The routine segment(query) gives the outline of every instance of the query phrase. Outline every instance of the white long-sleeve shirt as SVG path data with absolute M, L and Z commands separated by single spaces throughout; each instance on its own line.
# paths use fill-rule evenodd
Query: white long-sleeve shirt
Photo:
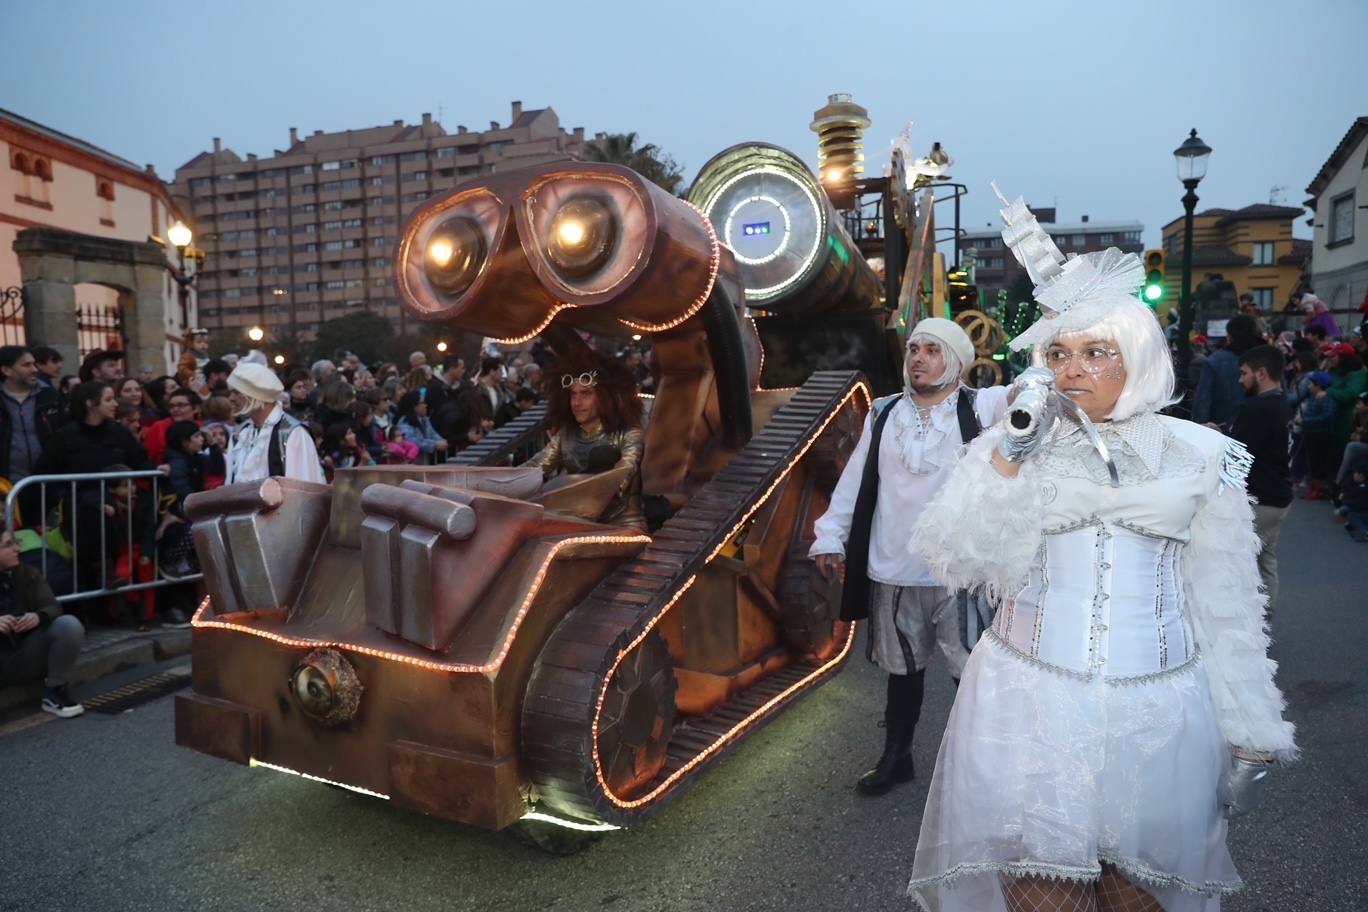
M 278 403 L 259 428 L 250 418 L 238 428 L 232 439 L 227 456 L 227 484 L 265 479 L 270 476 L 269 459 L 270 446 L 274 428 L 283 417 L 283 409 Z M 301 426 L 292 430 L 286 440 L 284 468 L 286 477 L 309 482 L 326 483 L 312 437 L 307 429 Z
M 911 532 L 924 508 L 948 477 L 963 444 L 957 418 L 958 391 L 932 408 L 928 421 L 922 425 L 916 408 L 904 394 L 890 406 L 880 399 L 867 417 L 862 435 L 835 488 L 827 511 L 815 523 L 816 540 L 808 555 L 844 554 L 876 416 L 884 408 L 894 408 L 883 429 L 879 455 L 879 486 L 870 538 L 867 576 L 877 582 L 901 586 L 927 586 L 938 585 L 926 563 L 906 549 Z M 980 424 L 984 429 L 996 423 L 1006 411 L 1009 386 L 983 388 L 976 391 L 974 407 Z

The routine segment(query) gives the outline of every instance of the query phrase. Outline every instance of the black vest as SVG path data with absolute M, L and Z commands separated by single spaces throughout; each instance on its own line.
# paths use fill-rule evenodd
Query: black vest
M 883 428 L 899 398 L 894 398 L 876 416 L 846 546 L 846 572 L 842 595 L 841 620 L 859 620 L 867 618 L 869 601 L 868 555 L 879 482 L 878 461 Z M 974 394 L 962 386 L 957 395 L 956 410 L 962 441 L 967 444 L 979 435 L 981 429 L 974 408 Z

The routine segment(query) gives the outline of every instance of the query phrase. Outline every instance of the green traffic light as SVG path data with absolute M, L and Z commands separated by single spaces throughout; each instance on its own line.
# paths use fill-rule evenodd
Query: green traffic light
M 1150 284 L 1144 288 L 1144 296 L 1146 300 L 1152 302 L 1157 301 L 1163 297 L 1163 289 L 1162 285 Z

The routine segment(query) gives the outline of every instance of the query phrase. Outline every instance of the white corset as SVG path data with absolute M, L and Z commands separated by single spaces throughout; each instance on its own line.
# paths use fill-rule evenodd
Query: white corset
M 1185 615 L 1181 559 L 1185 543 L 1093 517 L 1046 533 L 1025 587 L 1007 600 L 997 614 L 992 630 L 1008 648 L 1057 670 L 1089 677 L 1096 675 L 1109 679 L 1141 678 L 1180 668 L 1196 656 L 1195 638 Z

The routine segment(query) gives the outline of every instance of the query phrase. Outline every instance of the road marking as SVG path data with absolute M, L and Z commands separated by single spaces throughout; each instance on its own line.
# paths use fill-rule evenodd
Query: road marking
M 188 662 L 160 672 L 149 675 L 116 689 L 92 697 L 82 702 L 88 710 L 133 695 L 146 688 L 165 682 L 190 675 L 191 667 Z M 0 726 L 0 738 L 54 721 L 59 717 L 40 711 L 29 716 L 23 717 Z
M 9 735 L 53 721 L 58 718 L 42 711 L 0 726 L 0 738 Z

